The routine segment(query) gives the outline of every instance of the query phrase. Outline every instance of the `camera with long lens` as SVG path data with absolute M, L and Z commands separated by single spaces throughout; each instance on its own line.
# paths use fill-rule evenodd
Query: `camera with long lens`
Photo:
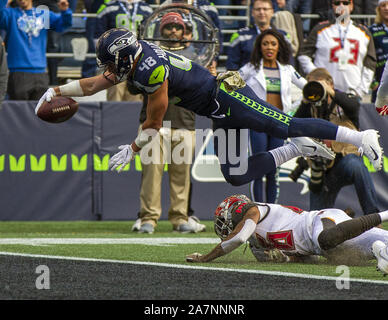
M 295 182 L 296 182 L 303 172 L 309 168 L 309 167 L 308 163 L 306 159 L 302 157 L 300 157 L 296 159 L 297 165 L 294 169 L 294 170 L 289 173 L 289 177 Z
M 303 88 L 303 95 L 304 99 L 310 103 L 316 104 L 318 105 L 325 101 L 327 97 L 327 93 L 325 88 L 320 82 L 316 81 L 309 81 Z

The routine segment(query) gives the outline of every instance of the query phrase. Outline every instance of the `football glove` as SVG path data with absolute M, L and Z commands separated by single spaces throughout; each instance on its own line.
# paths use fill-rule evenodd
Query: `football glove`
M 280 250 L 276 248 L 266 251 L 267 256 L 268 254 L 269 261 L 279 263 L 289 262 L 290 260 L 291 259 L 287 256 Z
M 203 255 L 199 253 L 194 253 L 186 256 L 186 261 L 189 262 L 200 262 L 199 258 Z
M 121 165 L 121 166 L 118 170 L 118 172 L 121 172 L 124 168 L 134 157 L 135 153 L 133 150 L 131 145 L 122 145 L 117 148 L 121 150 L 121 151 L 112 156 L 112 157 L 109 161 L 109 167 L 112 171 L 116 169 L 117 167 Z
M 38 102 L 35 109 L 35 113 L 36 115 L 39 109 L 43 103 L 45 101 L 50 102 L 55 95 L 56 97 L 56 93 L 54 89 L 53 88 L 49 88 L 43 95 Z
M 376 111 L 380 114 L 379 115 L 383 116 L 388 114 L 388 105 L 385 105 L 381 107 L 376 107 Z
M 245 82 L 242 78 L 238 71 L 226 71 L 226 72 L 219 74 L 216 79 L 220 85 L 221 81 L 222 82 L 224 83 L 225 89 L 229 92 L 245 87 L 246 83 Z

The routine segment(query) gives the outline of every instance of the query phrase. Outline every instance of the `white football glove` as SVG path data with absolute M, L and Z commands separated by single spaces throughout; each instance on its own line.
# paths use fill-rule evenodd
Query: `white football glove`
M 121 172 L 124 168 L 134 157 L 135 153 L 133 150 L 131 145 L 122 145 L 117 148 L 121 150 L 121 151 L 112 156 L 112 157 L 109 161 L 109 167 L 112 171 L 116 169 L 117 167 L 121 165 L 120 170 L 119 168 L 118 172 Z
M 55 95 L 56 97 L 56 93 L 54 89 L 53 88 L 49 88 L 43 95 L 38 102 L 35 109 L 35 114 L 37 114 L 39 109 L 43 103 L 45 101 L 50 102 Z

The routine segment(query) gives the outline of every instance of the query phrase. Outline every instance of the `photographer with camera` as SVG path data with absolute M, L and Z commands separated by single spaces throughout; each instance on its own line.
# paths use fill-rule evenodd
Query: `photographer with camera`
M 370 175 L 356 147 L 349 144 L 326 140 L 325 142 L 336 154 L 335 160 L 328 160 L 318 157 L 305 160 L 298 158 L 298 165 L 290 176 L 295 182 L 302 172 L 309 167 L 311 168 L 311 179 L 309 184 L 310 194 L 310 210 L 317 210 L 329 207 L 333 207 L 338 194 L 343 187 L 349 185 L 354 185 L 357 193 L 360 204 L 364 214 L 374 213 L 379 211 L 378 203 L 374 186 Z M 334 89 L 334 82 L 332 77 L 326 69 L 322 68 L 317 68 L 307 75 L 308 82 L 303 89 L 303 100 L 295 114 L 295 117 L 304 118 L 321 118 L 339 125 L 345 126 L 359 131 L 359 115 L 360 103 L 357 97 Z

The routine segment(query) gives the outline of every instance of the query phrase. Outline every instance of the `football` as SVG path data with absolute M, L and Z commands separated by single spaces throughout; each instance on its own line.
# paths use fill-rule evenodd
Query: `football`
M 44 101 L 37 112 L 37 116 L 41 119 L 48 122 L 53 123 L 58 123 L 63 122 L 71 118 L 77 111 L 79 106 L 77 102 L 71 98 L 61 96 L 57 96 L 52 98 L 51 102 Z

